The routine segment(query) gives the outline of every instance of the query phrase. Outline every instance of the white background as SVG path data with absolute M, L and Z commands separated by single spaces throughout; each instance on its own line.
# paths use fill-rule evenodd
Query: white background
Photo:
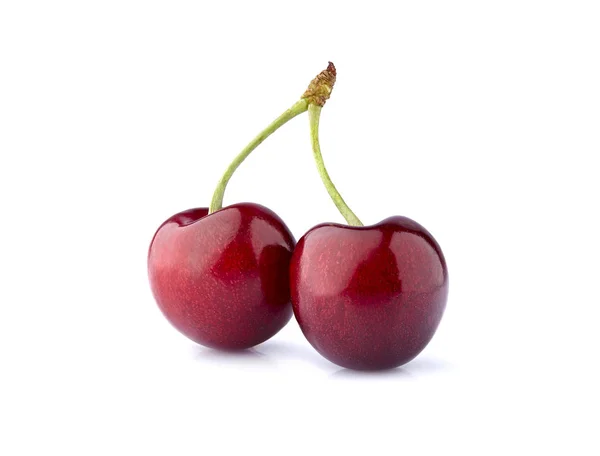
M 599 454 L 598 429 L 599 266 L 600 44 L 600 13 L 598 1 L 476 1 L 366 2 L 164 1 L 9 1 L 0 2 L 0 370 L 0 453 L 4 455 L 291 454 L 473 454 Z M 151 237 L 161 221 L 179 210 L 208 204 L 215 184 L 233 156 L 261 129 L 299 98 L 308 83 L 330 60 L 338 67 L 338 83 L 321 119 L 322 152 L 333 179 L 353 210 L 368 224 L 398 213 L 417 220 L 432 232 L 445 251 L 450 273 L 450 295 L 446 315 L 435 338 L 418 359 L 395 371 L 366 374 L 343 370 L 320 357 L 303 338 L 294 320 L 273 339 L 243 354 L 224 354 L 194 345 L 168 325 L 153 302 L 146 276 L 146 252 Z M 255 201 L 270 207 L 286 221 L 297 238 L 316 223 L 341 220 L 320 182 L 311 155 L 306 116 L 287 124 L 251 156 L 232 179 L 224 203 Z

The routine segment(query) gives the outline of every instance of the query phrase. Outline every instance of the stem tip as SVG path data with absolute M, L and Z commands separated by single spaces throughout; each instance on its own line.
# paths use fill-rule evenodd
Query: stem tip
M 328 62 L 327 68 L 317 75 L 311 82 L 301 99 L 306 99 L 311 104 L 323 107 L 329 98 L 335 84 L 337 72 L 333 62 Z
M 328 67 L 327 67 L 326 71 L 332 73 L 335 77 L 337 73 L 336 70 L 336 69 L 333 63 L 334 62 L 329 61 L 328 63 Z

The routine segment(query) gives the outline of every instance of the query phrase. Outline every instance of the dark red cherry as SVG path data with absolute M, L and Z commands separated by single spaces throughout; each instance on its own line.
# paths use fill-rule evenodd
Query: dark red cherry
M 175 328 L 197 343 L 214 348 L 229 349 L 244 349 L 262 343 L 274 335 L 286 325 L 292 315 L 289 287 L 289 265 L 295 241 L 287 226 L 274 212 L 257 204 L 243 203 L 226 207 L 209 215 L 207 208 L 192 209 L 174 215 L 164 222 L 156 232 L 150 246 L 148 256 L 148 271 L 151 288 L 160 309 Z
M 417 223 L 407 218 L 396 216 L 369 227 L 356 227 L 334 224 L 324 224 L 313 228 L 300 239 L 294 252 L 291 263 L 291 290 L 294 313 L 304 334 L 317 351 L 331 361 L 346 368 L 368 370 L 393 368 L 408 362 L 420 353 L 433 337 L 445 309 L 448 291 L 448 275 L 445 259 L 439 246 L 430 233 Z

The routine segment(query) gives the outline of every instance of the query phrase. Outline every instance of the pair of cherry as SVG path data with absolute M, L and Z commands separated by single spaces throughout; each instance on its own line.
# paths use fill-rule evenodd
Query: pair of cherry
M 412 360 L 431 340 L 443 314 L 448 294 L 448 277 L 446 263 L 440 247 L 428 231 L 416 222 L 404 217 L 394 216 L 375 225 L 364 227 L 337 192 L 323 164 L 318 137 L 320 111 L 332 90 L 337 74 L 332 63 L 312 81 L 302 98 L 255 138 L 234 160 L 217 186 L 210 208 L 196 208 L 173 215 L 160 226 L 151 243 L 148 256 L 149 279 L 155 299 L 167 319 L 183 334 L 201 345 L 223 349 L 246 349 L 268 340 L 287 324 L 293 312 L 305 336 L 317 351 L 332 362 L 347 368 L 367 370 L 393 368 Z M 271 210 L 253 203 L 241 203 L 222 208 L 223 195 L 228 181 L 241 162 L 267 137 L 285 123 L 306 110 L 309 115 L 313 151 L 321 177 L 331 197 L 349 225 L 326 223 L 312 228 L 296 244 L 293 235 L 282 220 Z

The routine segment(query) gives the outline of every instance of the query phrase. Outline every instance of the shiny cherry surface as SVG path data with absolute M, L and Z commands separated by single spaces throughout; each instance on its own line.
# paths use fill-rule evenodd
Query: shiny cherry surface
M 370 227 L 353 227 L 335 224 L 325 224 L 314 227 L 300 239 L 292 257 L 290 280 L 294 313 L 304 334 L 317 351 L 332 362 L 347 368 L 363 370 L 387 369 L 399 366 L 409 361 L 419 354 L 432 338 L 443 315 L 448 295 L 448 274 L 445 260 L 439 245 L 427 230 L 417 223 L 405 217 L 394 216 Z
M 242 203 L 226 207 L 210 215 L 207 208 L 196 208 L 176 214 L 164 222 L 156 232 L 150 246 L 148 256 L 148 271 L 151 288 L 159 308 L 175 328 L 197 343 L 214 348 L 229 349 L 243 349 L 259 344 L 270 338 L 286 325 L 292 314 L 289 291 L 289 264 L 295 243 L 294 238 L 284 223 L 274 212 L 258 204 Z

